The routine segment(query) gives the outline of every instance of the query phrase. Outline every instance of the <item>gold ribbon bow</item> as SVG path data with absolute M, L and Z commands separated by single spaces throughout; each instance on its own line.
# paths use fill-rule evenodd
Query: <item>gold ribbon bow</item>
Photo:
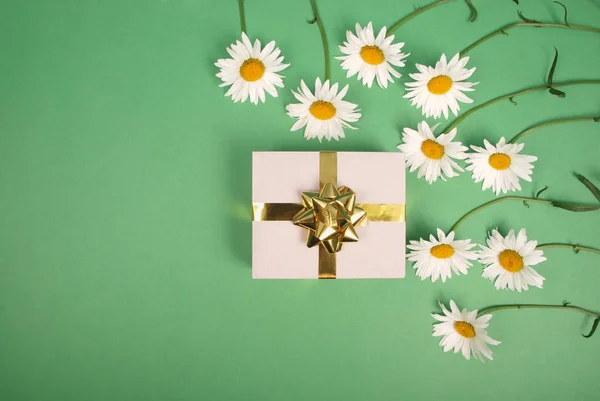
M 291 221 L 295 224 L 308 230 L 307 247 L 319 246 L 319 279 L 325 279 L 336 278 L 336 252 L 340 251 L 344 242 L 358 242 L 358 235 L 354 227 L 366 221 L 387 222 L 405 222 L 405 204 L 356 204 L 356 194 L 350 189 L 346 187 L 337 188 L 337 152 L 320 152 L 320 163 L 319 170 L 320 192 L 302 192 L 302 203 L 253 203 L 253 221 Z
M 344 242 L 358 242 L 358 235 L 354 227 L 366 217 L 365 210 L 355 205 L 357 195 L 347 187 L 342 187 L 338 190 L 332 183 L 326 183 L 319 193 L 309 192 L 302 193 L 302 201 L 303 209 L 294 216 L 292 223 L 308 230 L 307 246 L 310 248 L 321 244 L 330 254 L 340 251 Z

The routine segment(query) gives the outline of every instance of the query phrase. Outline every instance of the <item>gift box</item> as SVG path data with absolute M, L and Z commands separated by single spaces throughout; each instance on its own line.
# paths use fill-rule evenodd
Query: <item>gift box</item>
M 253 152 L 252 163 L 253 238 L 252 273 L 255 279 L 380 278 L 403 278 L 405 274 L 405 163 L 402 153 L 374 152 Z

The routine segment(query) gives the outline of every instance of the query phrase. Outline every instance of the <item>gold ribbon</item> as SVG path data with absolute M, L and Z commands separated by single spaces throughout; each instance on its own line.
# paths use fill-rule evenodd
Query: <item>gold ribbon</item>
M 352 190 L 346 187 L 337 188 L 337 152 L 320 152 L 319 180 L 320 184 L 320 192 L 303 192 L 302 197 L 302 203 L 253 203 L 253 221 L 292 221 L 297 225 L 308 230 L 307 247 L 319 246 L 319 279 L 336 279 L 336 252 L 340 251 L 344 242 L 358 242 L 358 236 L 354 228 L 357 225 L 365 225 L 367 221 L 386 222 L 405 222 L 405 204 L 355 204 L 356 196 Z
M 356 205 L 356 194 L 347 187 L 336 188 L 333 184 L 328 182 L 321 189 L 319 193 L 307 192 L 302 193 L 302 201 L 303 209 L 298 212 L 292 220 L 293 224 L 308 229 L 307 247 L 321 245 L 330 253 L 335 253 L 340 251 L 344 242 L 358 242 L 358 235 L 354 227 L 367 217 L 365 211 Z
M 292 221 L 294 216 L 304 207 L 301 203 L 253 203 L 252 217 L 253 221 Z M 405 204 L 365 204 L 357 203 L 356 205 L 366 211 L 367 217 L 358 224 L 360 226 L 366 226 L 368 222 L 405 222 Z

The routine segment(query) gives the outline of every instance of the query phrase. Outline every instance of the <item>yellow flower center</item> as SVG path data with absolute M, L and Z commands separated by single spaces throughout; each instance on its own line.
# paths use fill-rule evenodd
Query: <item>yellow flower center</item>
M 435 257 L 439 259 L 445 259 L 449 258 L 454 255 L 455 251 L 453 247 L 451 245 L 445 244 L 441 244 L 435 246 L 430 249 L 430 254 Z
M 428 140 L 423 141 L 421 146 L 421 150 L 424 155 L 430 159 L 438 160 L 442 158 L 444 154 L 444 146 L 430 139 L 426 139 Z
M 382 64 L 385 58 L 383 51 L 377 46 L 363 46 L 360 51 L 361 58 L 368 64 L 373 65 L 377 65 Z
M 499 254 L 499 262 L 502 267 L 506 270 L 513 273 L 520 271 L 523 267 L 523 259 L 516 251 L 507 249 L 503 251 Z
M 488 161 L 491 167 L 497 170 L 504 170 L 508 168 L 511 164 L 511 157 L 503 153 L 495 153 L 490 156 Z
M 454 325 L 455 329 L 459 335 L 460 334 L 462 337 L 469 338 L 474 338 L 475 336 L 475 331 L 473 326 L 469 323 L 462 321 L 457 321 Z
M 316 118 L 320 120 L 328 120 L 334 117 L 336 113 L 336 109 L 334 105 L 330 102 L 319 100 L 312 103 L 309 109 L 310 113 Z
M 243 62 L 240 68 L 240 75 L 245 81 L 252 82 L 259 80 L 263 76 L 265 71 L 265 67 L 263 63 L 259 60 L 254 58 L 249 58 Z
M 440 75 L 433 78 L 428 82 L 427 86 L 430 93 L 437 95 L 442 95 L 448 92 L 452 87 L 453 82 L 451 78 L 445 75 Z

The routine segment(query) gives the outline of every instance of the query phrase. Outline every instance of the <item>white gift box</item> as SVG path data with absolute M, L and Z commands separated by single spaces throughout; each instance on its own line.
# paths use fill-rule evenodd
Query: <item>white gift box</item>
M 319 245 L 309 249 L 306 244 L 307 230 L 295 225 L 290 221 L 258 221 L 252 223 L 253 246 L 252 251 L 252 274 L 254 279 L 319 279 Z M 345 244 L 342 250 L 334 254 L 336 259 L 336 278 L 403 278 L 405 274 L 405 224 L 404 213 L 398 221 L 370 221 L 368 212 L 366 224 L 355 227 L 359 237 L 358 242 Z M 253 152 L 252 175 L 252 199 L 254 208 L 263 204 L 300 204 L 302 192 L 318 192 L 320 187 L 320 152 Z M 337 187 L 346 186 L 355 191 L 357 204 L 405 205 L 405 157 L 399 152 L 337 152 Z

